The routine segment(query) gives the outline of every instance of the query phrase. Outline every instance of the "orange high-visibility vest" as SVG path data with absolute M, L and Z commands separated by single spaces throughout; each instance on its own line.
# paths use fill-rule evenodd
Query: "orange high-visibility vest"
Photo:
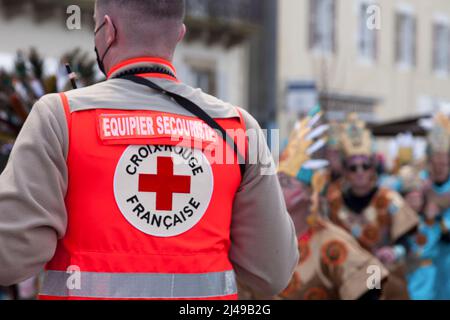
M 67 162 L 69 177 L 66 205 L 68 217 L 67 234 L 58 243 L 54 257 L 47 266 L 40 299 L 238 299 L 234 272 L 228 256 L 230 245 L 230 229 L 233 200 L 241 181 L 240 169 L 233 150 L 220 137 L 215 141 L 217 148 L 211 152 L 206 152 L 210 142 L 214 140 L 213 133 L 197 118 L 151 111 L 107 110 L 90 110 L 71 112 L 67 96 L 61 94 L 69 129 L 69 149 Z M 215 119 L 223 128 L 245 132 L 245 126 L 241 118 Z M 235 156 L 231 164 L 218 162 L 217 152 Z M 202 140 L 201 147 L 191 148 L 196 140 Z M 172 137 L 178 135 L 178 140 Z

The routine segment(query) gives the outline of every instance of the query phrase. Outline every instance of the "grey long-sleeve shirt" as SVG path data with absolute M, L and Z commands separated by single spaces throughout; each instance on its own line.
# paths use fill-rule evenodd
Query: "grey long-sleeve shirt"
M 58 95 L 47 95 L 36 103 L 17 140 L 6 168 L 0 178 L 0 285 L 12 285 L 38 273 L 53 256 L 58 240 L 64 237 L 68 219 L 64 201 L 68 183 L 68 171 L 66 163 L 69 141 L 67 124 L 63 106 Z M 297 241 L 293 224 L 286 210 L 280 185 L 274 171 L 269 175 L 261 174 L 268 162 L 273 169 L 274 164 L 261 130 L 255 119 L 242 109 L 247 129 L 254 129 L 257 134 L 249 137 L 249 150 L 257 150 L 258 164 L 247 164 L 245 176 L 235 198 L 232 215 L 230 259 L 240 282 L 265 295 L 277 294 L 286 287 L 298 262 Z M 146 110 L 150 104 L 153 110 L 189 115 L 172 101 L 156 93 L 150 94 L 149 89 L 124 80 L 111 80 L 83 89 L 67 92 L 72 112 L 94 108 L 125 109 L 132 105 L 132 110 Z M 181 83 L 159 79 L 155 81 L 166 89 L 181 94 L 197 103 L 213 117 L 231 117 L 236 115 L 236 108 Z M 259 149 L 251 149 L 258 144 Z

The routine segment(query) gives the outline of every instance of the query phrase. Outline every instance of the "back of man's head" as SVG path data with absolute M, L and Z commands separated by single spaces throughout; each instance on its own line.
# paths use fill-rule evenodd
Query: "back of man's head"
M 180 30 L 182 29 L 185 15 L 185 0 L 96 0 L 96 16 L 101 20 L 106 14 L 111 17 L 120 34 L 122 43 L 130 47 L 138 48 L 152 46 L 156 51 L 160 46 L 162 50 L 174 50 L 179 40 L 180 34 Z M 103 22 L 99 21 L 100 25 Z
M 136 18 L 159 19 L 171 19 L 181 21 L 183 20 L 185 12 L 185 0 L 97 0 L 97 9 L 101 11 L 102 14 L 106 14 L 109 8 L 118 8 L 125 13 Z

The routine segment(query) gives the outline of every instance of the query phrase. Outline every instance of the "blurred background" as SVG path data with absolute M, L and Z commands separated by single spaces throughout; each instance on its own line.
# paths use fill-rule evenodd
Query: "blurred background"
M 187 37 L 180 47 L 174 61 L 180 80 L 249 110 L 265 128 L 279 128 L 282 141 L 286 139 L 297 118 L 320 103 L 328 120 L 343 120 L 349 112 L 358 112 L 361 118 L 368 121 L 378 139 L 380 150 L 386 150 L 385 156 L 389 159 L 389 140 L 399 133 L 409 131 L 415 134 L 418 156 L 424 152 L 423 130 L 418 123 L 438 111 L 450 112 L 450 1 L 445 0 L 187 0 Z M 102 80 L 95 61 L 93 30 L 93 18 L 94 0 L 0 0 L 0 169 L 4 165 L 17 135 L 35 101 L 44 94 L 70 89 L 64 63 L 69 62 L 78 74 L 80 86 L 86 86 Z M 70 30 L 66 24 L 74 11 L 68 10 L 72 4 L 81 8 L 80 29 Z
M 450 112 L 450 2 L 446 0 L 254 0 L 188 0 L 187 23 L 189 32 L 174 61 L 180 78 L 185 82 L 249 110 L 259 121 L 264 128 L 279 128 L 282 140 L 287 137 L 297 117 L 320 102 L 329 120 L 343 120 L 350 110 L 358 112 L 362 118 L 370 123 L 380 140 L 381 148 L 386 148 L 385 138 L 402 131 L 411 131 L 420 137 L 423 133 L 416 120 L 440 110 Z M 85 85 L 101 80 L 94 60 L 93 19 L 94 0 L 0 0 L 0 69 L 2 73 L 0 106 L 2 139 L 14 136 L 31 104 L 23 98 L 25 90 L 31 90 L 34 96 L 53 91 L 68 90 L 65 70 L 59 63 L 69 60 Z M 80 29 L 68 30 L 67 21 L 71 15 L 70 5 L 77 5 L 81 10 Z M 4 100 L 10 99 L 9 85 L 14 87 L 25 106 L 14 106 L 15 115 Z

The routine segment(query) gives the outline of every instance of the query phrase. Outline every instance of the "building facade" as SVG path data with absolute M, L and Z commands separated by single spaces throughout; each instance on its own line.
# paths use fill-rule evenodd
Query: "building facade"
M 450 2 L 445 0 L 279 0 L 278 21 L 278 87 L 279 123 L 282 130 L 282 136 L 286 136 L 296 114 L 312 107 L 311 101 L 319 100 L 330 119 L 343 119 L 348 112 L 356 111 L 366 120 L 374 122 L 399 119 L 414 115 L 448 109 L 450 96 Z
M 264 13 L 265 3 L 275 2 L 275 0 L 233 0 L 221 1 L 199 0 L 187 0 L 187 16 L 186 21 L 188 32 L 186 39 L 180 46 L 174 59 L 174 64 L 181 80 L 193 86 L 202 88 L 206 92 L 217 96 L 236 105 L 251 109 L 250 104 L 259 105 L 264 104 L 267 99 L 260 98 L 259 92 L 250 81 L 250 73 L 259 68 L 251 68 L 251 59 L 265 59 L 264 53 L 259 48 L 258 36 L 264 29 L 265 18 Z M 12 70 L 14 66 L 14 60 L 18 50 L 28 51 L 33 46 L 45 59 L 45 69 L 50 73 L 56 73 L 61 56 L 76 48 L 89 53 L 90 59 L 95 59 L 93 31 L 93 14 L 94 0 L 80 0 L 76 1 L 60 0 L 0 0 L 0 68 Z M 69 30 L 66 24 L 71 13 L 67 11 L 70 5 L 77 5 L 81 10 L 81 29 Z M 266 113 L 259 108 L 254 107 L 262 117 Z M 273 110 L 276 110 L 273 102 Z

